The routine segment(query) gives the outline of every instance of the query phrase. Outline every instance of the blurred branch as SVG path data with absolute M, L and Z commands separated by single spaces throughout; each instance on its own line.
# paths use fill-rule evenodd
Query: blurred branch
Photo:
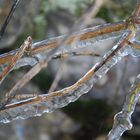
M 5 32 L 6 28 L 12 17 L 15 11 L 17 6 L 19 5 L 17 4 L 21 1 L 19 0 L 15 0 L 10 10 L 10 11 L 7 16 L 1 28 L 0 33 L 0 41 Z
M 57 86 L 59 81 L 60 81 L 60 80 L 62 76 L 63 71 L 64 71 L 65 66 L 65 62 L 63 62 L 60 66 L 58 70 L 52 83 L 50 88 L 49 89 L 48 93 L 53 92 Z

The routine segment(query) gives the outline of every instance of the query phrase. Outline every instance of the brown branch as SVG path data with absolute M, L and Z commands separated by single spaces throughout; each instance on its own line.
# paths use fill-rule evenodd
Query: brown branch
M 100 1 L 100 2 L 97 0 L 96 0 L 94 5 L 92 5 L 91 9 L 84 14 L 84 16 L 81 17 L 71 30 L 70 29 L 69 35 L 66 36 L 60 41 L 58 40 L 55 47 L 56 49 L 57 50 L 61 42 L 62 43 L 63 41 L 68 43 L 69 45 L 68 41 L 69 42 L 67 39 L 67 36 L 68 36 L 72 33 L 74 29 L 79 27 L 79 25 L 84 25 L 88 23 L 88 20 L 98 12 L 99 9 L 103 3 L 103 1 Z M 15 92 L 17 90 L 24 86 L 27 82 L 31 80 L 31 78 L 33 78 L 42 68 L 43 67 L 38 67 L 38 64 L 28 72 L 25 76 L 26 77 L 24 77 L 13 87 L 9 93 L 9 95 L 7 101 L 3 101 L 6 102 L 1 104 L 3 104 L 2 107 L 2 108 L 16 95 Z M 11 52 L 10 56 L 14 55 L 13 54 L 13 52 Z M 30 49 L 30 54 L 33 55 L 31 50 Z M 77 36 L 74 37 L 77 39 Z M 43 62 L 44 64 L 47 62 Z M 85 15 L 87 15 L 88 13 L 88 16 Z M 89 19 L 87 20 L 85 19 Z M 65 40 L 66 38 L 66 42 Z M 54 43 L 53 41 L 52 43 Z M 5 58 L 5 55 L 4 56 Z
M 16 97 L 13 99 L 24 100 L 30 98 L 32 98 L 38 96 L 37 94 L 19 94 L 14 96 Z
M 132 41 L 127 41 L 127 44 L 136 49 L 139 49 L 140 51 L 140 45 L 135 43 L 130 42 Z
M 135 27 L 136 24 L 140 24 L 140 18 L 139 20 L 140 14 L 140 1 L 138 0 L 137 1 L 137 3 L 136 8 L 133 13 L 128 19 L 128 23 L 132 23 Z

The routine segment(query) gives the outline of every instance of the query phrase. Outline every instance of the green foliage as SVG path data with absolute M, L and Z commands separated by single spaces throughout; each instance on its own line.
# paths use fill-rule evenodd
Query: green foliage
M 42 8 L 45 9 L 46 13 L 48 11 L 54 11 L 60 9 L 64 9 L 69 11 L 70 13 L 75 14 L 77 11 L 77 9 L 81 9 L 86 7 L 86 4 L 90 3 L 91 0 L 57 0 L 57 3 L 56 0 L 44 0 L 42 1 L 43 5 Z
M 136 0 L 120 0 L 122 1 L 114 0 L 114 1 L 112 0 L 113 3 L 112 4 L 110 7 L 110 13 L 109 11 L 110 17 L 111 17 L 113 22 L 114 22 L 124 19 L 128 18 L 131 14 L 131 13 L 136 5 Z
M 34 32 L 33 37 L 36 38 L 43 38 L 44 37 L 47 24 L 45 17 L 45 14 L 41 13 L 39 14 L 35 17 L 34 17 L 33 21 L 34 25 Z
M 102 7 L 96 16 L 101 18 L 108 22 L 111 22 L 112 20 L 109 15 L 109 9 L 106 7 Z
M 45 93 L 47 89 L 49 89 L 53 81 L 53 79 L 50 73 L 48 72 L 50 71 L 42 70 L 39 74 L 32 79 L 33 83 L 34 83 L 39 86 L 39 89 L 40 87 L 41 91 L 45 91 Z
M 85 128 L 91 131 L 92 131 L 96 132 L 97 128 L 99 128 L 101 126 L 106 126 L 101 130 L 105 130 L 109 125 L 107 121 L 107 119 L 112 113 L 112 108 L 105 102 L 101 100 L 97 100 L 91 99 L 93 100 L 79 100 L 69 105 L 64 108 L 63 107 L 63 111 L 71 117 L 76 121 L 77 121 Z

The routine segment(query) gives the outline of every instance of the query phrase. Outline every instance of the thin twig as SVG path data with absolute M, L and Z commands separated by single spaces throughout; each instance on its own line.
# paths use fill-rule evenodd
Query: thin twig
M 4 108 L 6 104 L 8 104 L 16 95 L 16 91 L 20 89 L 24 86 L 25 86 L 26 83 L 27 85 L 27 81 L 28 82 L 36 75 L 40 72 L 42 68 L 47 67 L 47 64 L 44 60 L 43 62 L 41 61 L 39 62 L 30 70 L 28 71 L 30 72 L 28 72 L 18 81 L 10 91 L 10 93 L 9 91 L 6 95 L 6 100 L 4 100 L 1 104 L 0 109 Z
M 8 14 L 8 15 L 5 20 L 1 28 L 0 33 L 0 41 L 5 32 L 7 26 L 12 17 L 14 12 L 15 12 L 16 8 L 17 7 L 20 0 L 15 0 L 11 8 L 9 13 Z
M 65 62 L 63 62 L 60 66 L 58 70 L 57 71 L 56 76 L 55 74 L 55 79 L 53 81 L 49 90 L 48 89 L 48 93 L 53 92 L 57 86 L 59 81 L 60 81 L 60 80 L 62 76 L 62 74 L 64 70 L 63 70 L 65 67 Z
M 52 57 L 52 59 L 64 59 L 69 57 L 78 56 L 88 56 L 97 57 L 101 57 L 101 55 L 93 51 L 79 51 L 81 52 L 71 51 L 73 52 L 68 52 L 57 54 Z
M 17 52 L 12 59 L 8 65 L 9 66 L 6 66 L 0 74 L 0 83 L 1 83 L 8 73 L 12 70 L 16 63 L 23 55 L 29 48 L 31 45 L 32 41 L 31 37 L 28 37 L 21 46 L 20 49 L 21 50 Z

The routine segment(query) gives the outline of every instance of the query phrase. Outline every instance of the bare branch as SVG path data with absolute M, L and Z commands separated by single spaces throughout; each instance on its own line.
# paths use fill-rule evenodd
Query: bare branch
M 4 69 L 0 74 L 0 85 L 1 83 L 9 72 L 12 70 L 16 63 L 23 55 L 26 51 L 30 48 L 32 41 L 31 37 L 28 37 L 21 46 L 19 50 L 21 50 L 17 52 L 12 58 L 8 66 L 5 68 Z
M 14 13 L 17 6 L 20 0 L 15 0 L 10 10 L 10 11 L 3 24 L 0 31 L 0 41 L 5 32 L 7 26 L 9 22 L 13 15 L 13 13 Z

